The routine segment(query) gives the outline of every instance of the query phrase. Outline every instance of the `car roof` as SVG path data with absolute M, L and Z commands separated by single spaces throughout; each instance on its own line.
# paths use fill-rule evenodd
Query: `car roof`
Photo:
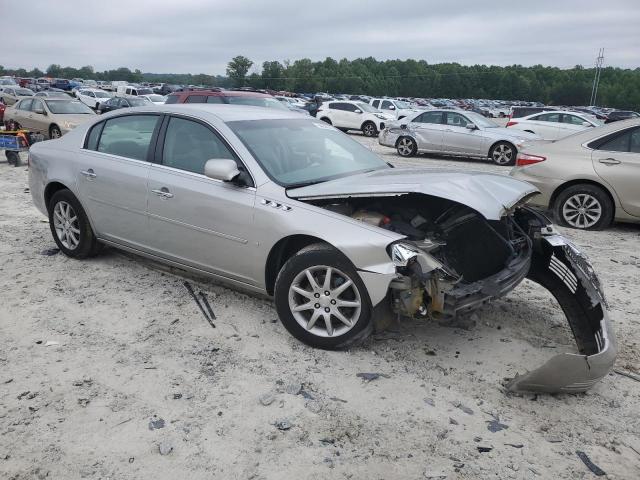
M 272 98 L 272 96 L 264 93 L 250 91 L 230 90 L 221 90 L 199 89 L 191 89 L 189 90 L 184 90 L 172 92 L 170 95 L 177 96 L 201 95 L 210 96 L 233 96 L 242 97 L 265 98 Z
M 127 112 L 155 112 L 159 113 L 192 114 L 195 116 L 212 116 L 224 122 L 251 120 L 292 119 L 310 119 L 311 117 L 302 116 L 298 113 L 288 110 L 281 110 L 264 107 L 237 105 L 196 103 L 188 104 L 174 104 L 152 105 L 127 109 Z

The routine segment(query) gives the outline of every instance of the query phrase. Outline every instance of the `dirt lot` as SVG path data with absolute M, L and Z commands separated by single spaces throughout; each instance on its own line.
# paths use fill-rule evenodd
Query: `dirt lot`
M 278 322 L 272 301 L 251 297 L 204 280 L 192 281 L 194 287 L 207 293 L 217 317 L 215 330 L 207 323 L 183 286 L 184 279 L 111 249 L 91 261 L 77 262 L 60 254 L 44 255 L 54 244 L 46 220 L 32 207 L 25 167 L 14 168 L 1 161 L 0 170 L 0 479 L 212 479 L 287 479 L 291 478 L 398 479 L 448 478 L 587 479 L 595 477 L 575 453 L 582 450 L 613 479 L 640 478 L 640 382 L 613 372 L 586 395 L 515 395 L 504 392 L 504 379 L 536 366 L 555 353 L 574 348 L 563 318 L 548 294 L 528 282 L 481 311 L 467 329 L 432 323 L 400 323 L 348 353 L 313 350 L 295 341 Z M 617 225 L 605 232 L 564 231 L 590 256 L 608 294 L 620 348 L 617 368 L 640 374 L 639 329 L 640 226 Z M 403 161 L 371 140 L 358 138 L 392 162 L 507 172 L 486 162 L 419 158 Z M 380 373 L 378 378 L 365 382 L 357 373 Z

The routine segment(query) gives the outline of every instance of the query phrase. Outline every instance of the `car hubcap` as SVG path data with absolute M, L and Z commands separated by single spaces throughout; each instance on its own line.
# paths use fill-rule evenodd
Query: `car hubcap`
M 398 145 L 398 150 L 399 154 L 403 156 L 407 156 L 411 154 L 413 150 L 413 145 L 411 140 L 406 138 L 401 140 L 400 141 Z
M 602 207 L 598 199 L 589 194 L 581 193 L 572 196 L 564 203 L 562 211 L 563 217 L 568 224 L 577 228 L 589 228 L 596 224 L 600 219 L 602 215 Z
M 52 129 L 52 136 L 53 138 L 57 138 L 61 137 L 61 134 L 59 130 L 57 129 Z
M 366 125 L 365 128 L 365 134 L 368 136 L 373 136 L 375 132 L 374 127 L 371 125 Z
M 303 328 L 317 336 L 326 337 L 335 337 L 345 334 L 355 326 L 361 311 L 361 297 L 355 284 L 348 276 L 336 268 L 327 266 L 315 266 L 304 270 L 296 276 L 289 289 L 289 307 L 295 319 Z
M 506 164 L 510 162 L 512 158 L 513 154 L 513 150 L 509 146 L 505 145 L 498 145 L 493 152 L 493 159 L 495 163 L 502 164 Z
M 55 205 L 53 214 L 54 227 L 57 236 L 62 245 L 69 250 L 74 250 L 78 246 L 80 239 L 80 232 L 78 218 L 74 210 L 68 202 L 60 201 Z

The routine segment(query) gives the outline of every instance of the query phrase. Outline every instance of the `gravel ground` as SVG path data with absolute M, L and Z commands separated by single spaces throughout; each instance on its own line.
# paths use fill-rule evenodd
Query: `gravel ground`
M 555 353 L 573 349 L 573 342 L 558 307 L 545 291 L 527 281 L 506 297 L 482 309 L 467 330 L 431 322 L 402 322 L 348 352 L 316 351 L 293 340 L 279 323 L 271 301 L 249 296 L 202 279 L 191 280 L 196 290 L 206 292 L 216 314 L 215 329 L 208 324 L 182 285 L 185 278 L 109 248 L 99 257 L 81 263 L 58 254 L 44 255 L 54 244 L 46 221 L 31 204 L 26 169 L 0 164 L 0 442 L 0 478 L 7 479 L 209 479 L 213 478 L 286 479 L 290 478 L 399 479 L 447 478 L 586 479 L 595 477 L 575 453 L 581 450 L 611 478 L 638 479 L 640 470 L 640 382 L 612 373 L 585 395 L 510 395 L 503 389 L 504 380 L 537 365 Z M 637 293 L 640 263 L 640 226 L 617 225 L 605 232 L 563 231 L 590 256 L 609 298 L 620 350 L 616 368 L 640 374 L 638 335 L 640 303 Z M 355 137 L 393 163 L 509 172 L 488 162 L 420 157 L 403 161 L 373 140 Z M 380 373 L 367 381 L 357 373 Z

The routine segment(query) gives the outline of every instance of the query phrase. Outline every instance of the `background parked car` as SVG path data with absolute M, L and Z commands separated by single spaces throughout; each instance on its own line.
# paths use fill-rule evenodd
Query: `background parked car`
M 370 100 L 370 105 L 386 113 L 391 113 L 397 119 L 401 119 L 407 116 L 418 112 L 419 110 L 411 107 L 409 103 L 402 101 L 391 99 L 381 99 L 379 98 Z
M 99 113 L 105 113 L 110 111 L 119 109 L 132 107 L 147 106 L 152 104 L 146 99 L 139 97 L 131 97 L 127 98 L 121 97 L 112 97 L 106 101 L 99 104 L 98 109 L 97 109 Z
M 12 105 L 22 98 L 35 95 L 33 91 L 29 89 L 18 87 L 4 86 L 0 88 L 0 101 L 6 105 Z
M 116 95 L 123 97 L 134 97 L 153 94 L 152 88 L 144 87 L 138 87 L 130 85 L 124 85 L 122 86 L 118 86 L 116 90 Z
M 613 219 L 626 222 L 640 222 L 640 191 L 638 187 L 640 178 L 640 118 L 619 122 L 588 130 L 556 141 L 529 145 L 518 155 L 516 166 L 511 172 L 511 176 L 532 183 L 542 192 L 530 200 L 530 204 L 553 210 L 557 223 L 575 228 L 594 230 L 606 228 Z
M 578 112 L 564 111 L 549 111 L 535 114 L 509 121 L 506 125 L 508 128 L 533 133 L 546 140 L 554 140 L 565 137 L 582 130 L 602 125 L 603 122 L 590 115 Z
M 251 91 L 227 90 L 216 89 L 187 89 L 173 93 L 167 96 L 166 104 L 179 103 L 204 103 L 244 105 L 265 107 L 280 110 L 290 110 L 270 95 Z
M 632 111 L 614 110 L 608 114 L 606 118 L 605 123 L 611 123 L 616 121 L 636 118 L 640 117 L 639 113 Z
M 57 138 L 74 128 L 79 124 L 92 118 L 95 113 L 85 105 L 76 100 L 54 99 L 34 97 L 30 98 L 24 98 L 11 107 L 7 108 L 5 112 L 5 121 L 13 120 L 22 128 L 45 135 L 52 139 Z
M 58 98 L 69 99 L 71 98 L 69 94 L 62 90 L 58 89 L 50 88 L 45 89 L 47 90 L 42 90 L 36 93 L 35 96 L 40 97 Z
M 54 78 L 50 85 L 55 88 L 57 88 L 66 91 L 70 91 L 76 85 L 71 83 L 69 80 L 60 78 Z
M 98 109 L 99 105 L 104 102 L 110 99 L 113 96 L 102 90 L 98 89 L 94 89 L 85 88 L 77 91 L 76 98 L 80 101 L 91 108 Z
M 417 113 L 389 125 L 379 136 L 379 144 L 396 148 L 399 155 L 406 157 L 425 152 L 431 153 L 490 159 L 498 165 L 513 165 L 518 152 L 527 141 L 539 140 L 538 136 L 525 132 L 514 132 L 502 127 L 474 112 L 458 111 L 440 109 Z
M 396 119 L 395 116 L 384 113 L 363 102 L 349 101 L 332 101 L 321 104 L 315 117 L 344 131 L 351 130 L 358 130 L 362 131 L 364 135 L 370 137 L 375 136 L 384 129 L 386 124 Z

